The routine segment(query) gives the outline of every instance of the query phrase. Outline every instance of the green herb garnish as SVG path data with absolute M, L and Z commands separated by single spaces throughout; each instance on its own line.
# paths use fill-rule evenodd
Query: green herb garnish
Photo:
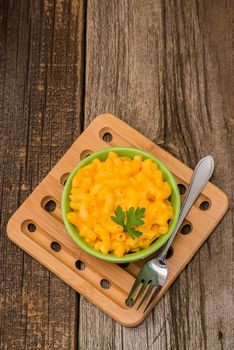
M 111 219 L 116 223 L 122 226 L 125 232 L 133 239 L 135 239 L 135 236 L 139 238 L 142 234 L 142 232 L 141 232 L 135 228 L 135 226 L 139 226 L 144 224 L 144 222 L 142 219 L 145 215 L 145 208 L 139 208 L 139 207 L 135 210 L 135 212 L 133 207 L 129 208 L 125 213 L 123 210 L 119 205 L 115 211 L 115 216 L 111 216 Z

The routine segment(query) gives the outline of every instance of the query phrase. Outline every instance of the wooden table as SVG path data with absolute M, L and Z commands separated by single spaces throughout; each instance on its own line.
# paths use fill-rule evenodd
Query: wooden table
M 232 288 L 233 282 L 233 269 L 231 265 L 233 237 L 233 193 L 230 188 L 233 183 L 233 76 L 234 72 L 232 44 L 234 2 L 230 0 L 201 1 L 185 0 L 172 1 L 146 0 L 61 0 L 57 1 L 21 0 L 0 0 L 0 102 L 1 122 L 0 155 L 1 244 L 0 251 L 0 350 L 53 350 L 109 350 L 137 350 L 192 349 L 229 350 L 234 348 L 232 328 L 234 321 Z M 231 209 L 217 228 L 146 320 L 137 328 L 127 329 L 117 324 L 8 240 L 6 233 L 6 223 L 12 214 L 27 197 L 94 117 L 105 112 L 110 112 L 118 116 L 191 167 L 204 155 L 211 154 L 215 157 L 216 167 L 212 181 L 229 195 Z

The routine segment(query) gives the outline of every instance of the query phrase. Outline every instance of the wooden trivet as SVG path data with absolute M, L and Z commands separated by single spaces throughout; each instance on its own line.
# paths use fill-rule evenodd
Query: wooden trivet
M 66 230 L 61 217 L 61 197 L 64 183 L 69 174 L 81 159 L 98 150 L 109 147 L 120 146 L 129 146 L 148 151 L 167 165 L 170 170 L 174 175 L 182 192 L 188 188 L 192 170 L 161 148 L 119 119 L 109 114 L 105 114 L 97 117 L 74 143 L 68 151 L 10 219 L 7 228 L 7 232 L 10 239 L 21 248 L 41 263 L 65 282 L 80 293 L 115 320 L 124 326 L 132 327 L 141 323 L 150 311 L 144 314 L 141 310 L 135 308 L 128 308 L 124 303 L 143 261 L 134 263 L 124 268 L 114 264 L 105 262 L 95 258 L 80 249 L 72 240 Z M 151 307 L 156 304 L 213 230 L 224 215 L 228 207 L 228 200 L 226 195 L 218 188 L 209 182 L 191 210 L 176 237 L 172 247 L 172 255 L 167 261 L 169 269 L 169 276 L 166 284 Z

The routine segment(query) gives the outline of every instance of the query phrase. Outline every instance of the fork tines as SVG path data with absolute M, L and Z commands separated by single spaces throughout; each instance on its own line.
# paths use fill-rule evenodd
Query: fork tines
M 149 307 L 161 289 L 161 286 L 152 284 L 152 281 L 150 281 L 140 280 L 140 276 L 138 276 L 134 283 L 132 288 L 127 299 L 125 303 L 127 306 L 132 307 L 136 304 L 139 298 L 143 295 L 143 296 L 140 303 L 137 308 L 138 309 L 140 308 L 149 297 L 151 295 L 150 299 L 147 304 L 143 312 L 145 312 Z M 131 299 L 134 293 L 141 283 L 141 287 L 135 298 L 136 299 Z M 148 285 L 148 290 L 147 288 Z

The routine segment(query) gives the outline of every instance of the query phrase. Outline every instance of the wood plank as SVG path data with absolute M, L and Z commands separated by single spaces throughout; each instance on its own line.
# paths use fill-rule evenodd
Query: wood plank
M 233 59 L 231 53 L 231 46 L 233 2 L 209 1 L 204 2 L 188 1 L 158 1 L 148 0 L 141 3 L 133 0 L 126 1 L 90 0 L 88 4 L 85 113 L 85 126 L 98 114 L 109 112 L 118 116 L 132 125 L 152 140 L 192 167 L 204 155 L 210 153 L 215 157 L 216 166 L 213 182 L 229 194 L 231 209 L 233 205 L 233 197 L 230 186 L 233 176 L 230 171 L 232 163 L 233 141 L 231 133 L 233 122 L 231 118 L 233 89 Z M 88 302 L 81 298 L 80 302 L 79 343 L 81 349 L 93 349 L 95 340 L 95 349 L 210 349 L 215 350 L 232 348 L 231 324 L 233 324 L 233 312 L 231 313 L 232 270 L 230 264 L 232 252 L 232 210 L 225 218 L 148 318 L 142 325 L 135 329 L 122 328 Z
M 75 292 L 56 277 L 9 241 L 6 235 L 6 224 L 10 216 L 27 197 L 67 149 L 80 132 L 83 124 L 83 98 L 82 94 L 83 78 L 84 4 L 83 0 L 61 1 L 32 1 L 0 1 L 0 113 L 1 117 L 0 144 L 0 185 L 1 217 L 0 264 L 1 268 L 0 287 L 1 304 L 0 319 L 0 350 L 75 349 L 77 340 L 77 298 Z

